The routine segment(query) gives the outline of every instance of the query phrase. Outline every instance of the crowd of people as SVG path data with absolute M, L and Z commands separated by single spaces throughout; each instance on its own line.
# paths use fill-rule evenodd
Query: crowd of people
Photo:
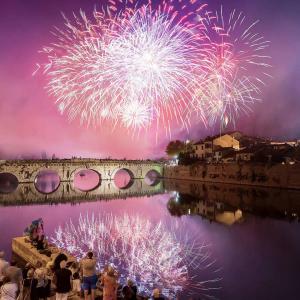
M 63 253 L 57 254 L 55 258 L 46 265 L 39 261 L 33 266 L 27 263 L 23 269 L 16 266 L 15 262 L 9 262 L 5 260 L 4 252 L 0 252 L 0 300 L 45 300 L 49 299 L 64 300 L 70 299 L 74 300 L 78 300 L 82 299 L 86 300 L 91 299 L 115 300 L 124 299 L 129 300 L 148 299 L 139 296 L 137 287 L 132 280 L 128 279 L 126 284 L 122 286 L 119 282 L 119 274 L 113 267 L 109 265 L 104 268 L 101 273 L 97 273 L 96 267 L 97 262 L 92 252 L 88 252 L 86 256 L 79 262 L 68 262 L 68 257 Z M 153 291 L 151 299 L 160 300 L 166 299 L 161 294 L 159 289 L 155 288 Z

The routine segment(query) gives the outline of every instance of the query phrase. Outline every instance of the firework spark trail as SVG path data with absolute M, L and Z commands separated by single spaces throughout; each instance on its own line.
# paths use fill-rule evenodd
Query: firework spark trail
M 265 78 L 269 77 L 267 70 L 270 66 L 265 52 L 270 43 L 261 35 L 255 31 L 258 21 L 248 25 L 245 15 L 234 10 L 226 17 L 222 6 L 220 11 L 212 12 L 208 10 L 206 5 L 197 0 L 179 0 L 161 1 L 158 5 L 151 1 L 133 1 L 112 0 L 100 10 L 94 10 L 92 18 L 88 18 L 82 10 L 78 16 L 74 14 L 72 21 L 64 16 L 65 24 L 64 29 L 56 28 L 54 33 L 56 41 L 41 51 L 47 58 L 47 63 L 37 65 L 37 70 L 42 69 L 48 78 L 47 91 L 55 97 L 59 112 L 67 114 L 70 121 L 79 118 L 80 122 L 88 126 L 109 122 L 112 128 L 119 126 L 124 127 L 133 132 L 151 128 L 157 130 L 163 126 L 167 136 L 171 136 L 171 125 L 174 121 L 187 131 L 195 119 L 203 121 L 207 127 L 219 122 L 226 126 L 229 122 L 234 123 L 241 114 L 250 112 L 253 103 L 258 101 Z
M 154 225 L 150 221 L 139 216 L 124 215 L 120 217 L 109 214 L 100 214 L 97 218 L 93 215 L 80 216 L 78 225 L 74 226 L 71 220 L 65 224 L 64 228 L 59 227 L 51 239 L 57 246 L 67 251 L 79 259 L 83 258 L 88 250 L 94 251 L 98 260 L 98 268 L 102 269 L 106 264 L 112 264 L 116 266 L 121 274 L 121 280 L 125 281 L 128 277 L 134 279 L 137 283 L 140 291 L 150 295 L 153 285 L 162 288 L 171 297 L 175 297 L 176 294 L 184 289 L 191 292 L 196 290 L 197 295 L 202 294 L 208 296 L 209 292 L 219 288 L 221 278 L 215 278 L 204 280 L 203 274 L 198 274 L 200 270 L 215 272 L 214 262 L 211 258 L 208 246 L 181 232 L 173 226 L 169 227 L 161 222 Z
M 192 1 L 190 10 L 179 1 L 164 1 L 153 9 L 152 2 L 148 1 L 145 5 L 139 6 L 135 3 L 123 3 L 125 8 L 118 10 L 116 4 L 110 3 L 108 10 L 94 11 L 91 21 L 82 10 L 79 16 L 74 15 L 73 23 L 65 17 L 65 29 L 56 29 L 55 34 L 57 41 L 49 47 L 45 47 L 42 52 L 46 54 L 48 61 L 44 66 L 44 72 L 48 75 L 49 81 L 47 87 L 48 92 L 55 97 L 59 109 L 62 113 L 66 112 L 71 121 L 79 116 L 81 123 L 96 124 L 107 119 L 128 128 L 141 128 L 151 126 L 153 119 L 164 120 L 164 126 L 169 126 L 170 120 L 175 119 L 180 122 L 184 123 L 184 113 L 188 107 L 187 102 L 192 96 L 190 87 L 194 84 L 195 74 L 202 76 L 203 66 L 206 62 L 205 57 L 206 48 L 203 44 L 203 24 L 189 22 L 203 6 L 199 6 L 196 1 Z
M 265 53 L 266 49 L 270 44 L 258 33 L 253 31 L 259 21 L 257 21 L 247 26 L 246 16 L 242 13 L 238 13 L 234 9 L 227 18 L 225 15 L 222 6 L 220 10 L 214 13 L 206 12 L 205 17 L 197 20 L 204 23 L 207 30 L 207 36 L 212 46 L 211 51 L 208 55 L 212 72 L 207 72 L 206 76 L 194 93 L 193 104 L 195 110 L 207 124 L 211 125 L 219 122 L 226 126 L 228 122 L 234 123 L 240 114 L 251 112 L 251 107 L 254 102 L 259 101 L 259 95 L 261 92 L 261 87 L 264 83 L 265 78 L 270 77 L 267 72 L 270 66 L 267 62 L 270 58 Z

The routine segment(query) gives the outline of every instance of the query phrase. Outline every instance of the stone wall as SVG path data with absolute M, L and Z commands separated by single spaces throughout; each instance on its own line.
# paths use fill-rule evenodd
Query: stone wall
M 207 182 L 227 183 L 247 185 L 272 187 L 300 189 L 300 164 L 290 165 L 283 165 L 279 164 L 275 165 L 246 163 L 242 164 L 233 163 L 231 164 L 203 164 L 188 166 L 166 166 L 164 169 L 164 177 L 167 178 L 193 180 L 197 180 Z

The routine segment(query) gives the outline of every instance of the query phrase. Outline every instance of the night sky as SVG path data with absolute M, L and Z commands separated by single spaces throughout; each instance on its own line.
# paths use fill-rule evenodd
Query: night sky
M 143 133 L 137 138 L 133 138 L 126 130 L 118 129 L 112 132 L 110 128 L 87 128 L 76 122 L 69 123 L 66 117 L 58 112 L 54 104 L 54 99 L 48 96 L 44 88 L 46 78 L 41 75 L 31 77 L 36 65 L 42 58 L 38 52 L 44 45 L 48 45 L 53 38 L 50 32 L 54 25 L 60 27 L 63 23 L 61 12 L 70 15 L 81 8 L 89 12 L 94 6 L 106 2 L 99 0 L 2 0 L 0 16 L 0 158 L 11 158 L 29 156 L 39 156 L 43 150 L 49 155 L 55 154 L 60 157 L 81 156 L 87 157 L 146 158 L 163 156 L 163 150 L 168 140 L 162 132 L 156 144 L 154 132 Z M 250 134 L 286 139 L 300 138 L 300 36 L 300 2 L 293 0 L 208 0 L 210 9 L 218 9 L 222 3 L 227 10 L 236 9 L 244 11 L 249 21 L 261 20 L 257 28 L 271 43 L 269 53 L 272 57 L 272 73 L 273 79 L 269 80 L 262 96 L 263 102 L 256 104 L 252 113 L 239 119 L 236 124 L 236 128 Z M 173 127 L 173 138 L 195 139 L 218 132 L 218 127 L 205 129 L 201 123 L 192 128 L 188 134 Z

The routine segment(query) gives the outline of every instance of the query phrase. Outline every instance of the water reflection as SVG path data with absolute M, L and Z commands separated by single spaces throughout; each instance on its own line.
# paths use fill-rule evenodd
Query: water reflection
M 261 217 L 266 218 L 266 217 L 291 221 L 295 220 L 299 222 L 300 210 L 300 191 L 294 190 L 286 190 L 236 185 L 207 183 L 183 181 L 165 181 L 165 188 L 173 191 L 172 195 L 168 202 L 168 209 L 171 215 L 178 216 L 196 214 L 201 216 L 209 220 L 228 225 L 232 225 L 244 221 L 247 214 L 252 214 Z
M 18 179 L 13 174 L 7 173 L 0 173 L 0 193 L 10 193 L 16 190 L 16 189 L 18 185 Z
M 83 170 L 79 171 L 75 174 L 73 183 L 74 187 L 82 191 L 89 191 L 94 189 L 98 187 L 101 183 L 101 175 L 97 173 L 98 172 L 92 170 L 86 169 L 87 170 Z
M 159 181 L 156 173 L 148 176 L 143 180 L 132 180 L 127 170 L 120 170 L 116 175 L 114 181 L 101 181 L 99 175 L 91 170 L 82 170 L 75 175 L 74 182 L 60 182 L 58 175 L 54 172 L 47 170 L 39 173 L 34 184 L 18 184 L 17 179 L 11 174 L 0 176 L 0 205 L 24 205 L 32 203 L 53 203 L 95 201 L 99 199 L 110 199 L 148 195 L 162 194 L 170 191 L 170 198 L 167 204 L 168 211 L 172 216 L 193 215 L 199 215 L 211 221 L 231 225 L 244 221 L 249 213 L 258 216 L 289 220 L 299 220 L 300 212 L 300 191 L 222 184 L 204 183 L 192 181 L 173 181 L 167 180 Z
M 300 259 L 299 254 L 300 249 L 299 226 L 297 222 L 286 222 L 296 220 L 300 214 L 300 191 L 217 184 L 204 184 L 200 182 L 165 180 L 154 186 L 149 185 L 143 180 L 134 180 L 128 189 L 118 189 L 112 181 L 103 181 L 96 189 L 86 192 L 75 189 L 72 182 L 61 182 L 57 189 L 49 194 L 42 194 L 36 190 L 34 184 L 19 184 L 16 190 L 11 193 L 0 194 L 0 247 L 9 252 L 12 238 L 21 235 L 24 229 L 32 220 L 42 217 L 45 224 L 46 236 L 56 238 L 60 227 L 62 232 L 74 233 L 83 234 L 79 228 L 92 230 L 88 232 L 93 234 L 94 226 L 98 230 L 112 227 L 117 230 L 107 231 L 107 239 L 118 236 L 118 231 L 122 229 L 122 243 L 117 237 L 118 245 L 109 242 L 99 243 L 93 238 L 95 252 L 106 246 L 110 253 L 128 253 L 127 257 L 119 261 L 107 253 L 107 262 L 110 258 L 126 276 L 132 275 L 142 284 L 148 280 L 141 280 L 128 266 L 136 266 L 135 256 L 142 262 L 149 262 L 149 252 L 155 253 L 152 272 L 147 272 L 149 280 L 155 282 L 156 270 L 178 257 L 184 257 L 173 252 L 172 247 L 185 240 L 190 248 L 195 241 L 201 241 L 206 250 L 202 254 L 209 253 L 205 264 L 206 255 L 202 255 L 204 266 L 211 266 L 212 261 L 216 262 L 212 268 L 188 268 L 188 282 L 181 279 L 178 285 L 174 280 L 174 286 L 179 286 L 179 299 L 208 299 L 212 296 L 219 299 L 279 299 L 296 299 L 300 292 L 298 283 Z M 203 295 L 205 291 L 199 291 L 202 281 L 224 278 L 208 288 L 222 287 L 222 290 L 207 290 L 207 296 Z M 164 233 L 162 241 L 171 241 L 169 251 L 164 251 L 156 237 Z M 56 239 L 57 244 L 67 248 L 74 245 L 67 245 L 65 239 Z M 181 266 L 189 266 L 189 259 L 183 263 L 179 260 L 178 271 Z M 81 246 L 76 255 L 80 255 L 81 251 L 86 251 L 86 245 Z M 195 254 L 199 254 L 199 250 L 188 253 L 189 258 Z M 164 281 L 170 293 L 176 289 L 172 288 Z M 152 265 L 148 263 L 143 269 L 147 271 Z M 129 252 L 136 242 L 135 252 Z M 123 252 L 118 248 L 120 244 L 125 247 Z M 83 242 L 83 238 L 79 240 L 74 239 L 69 241 Z M 89 226 L 79 227 L 80 222 Z M 100 237 L 102 233 L 97 231 L 96 237 Z M 159 223 L 161 226 L 156 236 L 156 232 Z M 145 255 L 145 260 L 141 260 L 141 255 Z M 124 239 L 127 245 L 122 245 Z M 101 257 L 106 257 L 102 251 Z M 191 291 L 194 296 L 188 296 Z M 168 254 L 162 256 L 163 251 Z M 72 220 L 73 228 L 69 221 Z
M 117 171 L 114 177 L 114 182 L 116 186 L 117 187 L 121 189 L 129 188 L 130 186 L 133 182 L 133 177 L 129 170 L 121 169 Z
M 154 286 L 164 290 L 165 296 L 175 299 L 178 294 L 184 290 L 186 295 L 205 297 L 209 295 L 213 296 L 220 287 L 221 281 L 215 259 L 211 256 L 210 247 L 197 235 L 192 234 L 188 229 L 185 221 L 180 224 L 174 220 L 154 222 L 144 216 L 123 214 L 117 217 L 110 214 L 101 213 L 97 216 L 91 215 L 80 216 L 78 220 L 71 220 L 56 229 L 55 233 L 51 239 L 58 247 L 66 250 L 78 259 L 82 259 L 90 249 L 94 251 L 98 260 L 98 270 L 103 270 L 106 265 L 113 265 L 120 273 L 120 284 L 126 284 L 127 278 L 131 278 L 138 285 L 139 295 L 150 296 Z
M 54 192 L 58 187 L 60 183 L 60 178 L 56 171 L 48 170 L 41 170 L 38 174 L 35 180 L 35 186 L 38 191 L 46 194 Z
M 149 171 L 146 175 L 144 179 L 147 184 L 150 185 L 156 185 L 159 181 L 160 174 L 154 170 L 150 170 L 152 171 Z
M 197 214 L 210 221 L 214 221 L 226 225 L 233 225 L 234 223 L 243 221 L 243 213 L 241 209 L 236 207 L 233 207 L 223 202 L 218 201 L 200 200 L 196 197 L 189 195 L 182 194 L 175 192 L 176 195 L 170 198 L 168 202 L 168 209 L 171 215 L 176 216 L 189 215 L 193 214 L 193 215 Z

